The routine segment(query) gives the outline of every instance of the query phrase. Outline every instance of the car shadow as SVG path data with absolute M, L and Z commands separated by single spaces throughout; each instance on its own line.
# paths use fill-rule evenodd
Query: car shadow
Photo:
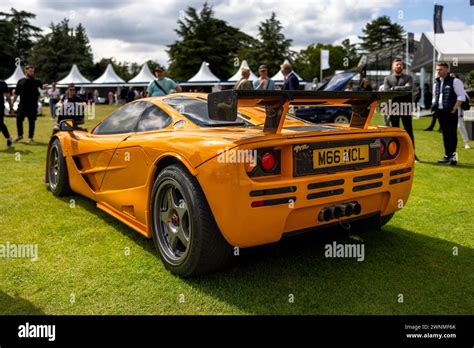
M 44 315 L 45 313 L 29 301 L 23 298 L 10 296 L 6 293 L 0 290 L 0 315 Z
M 274 244 L 243 250 L 235 267 L 211 275 L 184 280 L 191 286 L 246 313 L 257 314 L 466 314 L 472 314 L 472 299 L 467 296 L 474 283 L 474 279 L 468 270 L 474 258 L 474 250 L 446 241 L 388 225 L 380 231 L 360 231 L 361 225 L 352 231 L 337 229 L 311 231 L 303 235 L 292 237 Z M 325 257 L 326 246 L 334 242 L 341 244 L 364 244 L 365 259 L 359 262 L 356 258 L 333 258 Z M 403 295 L 403 303 L 399 302 L 399 295 Z M 453 255 L 455 246 L 458 254 Z

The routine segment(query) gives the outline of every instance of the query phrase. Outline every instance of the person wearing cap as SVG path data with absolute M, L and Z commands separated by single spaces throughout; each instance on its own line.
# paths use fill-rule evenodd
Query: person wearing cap
M 255 90 L 275 90 L 275 84 L 273 80 L 268 77 L 268 69 L 266 65 L 261 65 L 259 68 L 259 78 L 253 81 L 253 86 Z
M 281 70 L 282 73 L 284 77 L 284 81 L 283 90 L 298 90 L 299 88 L 299 83 L 298 78 L 293 71 L 292 67 L 289 63 L 285 63 L 280 66 Z
M 235 84 L 234 89 L 239 90 L 254 90 L 253 85 L 251 81 L 249 80 L 250 74 L 250 69 L 244 66 L 241 70 L 241 79 Z
M 169 78 L 165 77 L 165 69 L 160 66 L 156 66 L 155 73 L 156 79 L 152 81 L 149 85 L 147 89 L 148 96 L 162 96 L 166 95 L 175 91 L 179 93 L 181 92 L 181 88 L 176 82 Z

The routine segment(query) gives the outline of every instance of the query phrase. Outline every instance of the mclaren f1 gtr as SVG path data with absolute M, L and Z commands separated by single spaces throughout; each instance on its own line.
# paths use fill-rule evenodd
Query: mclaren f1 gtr
M 138 100 L 124 105 L 88 131 L 78 128 L 69 120 L 62 121 L 49 142 L 46 164 L 46 182 L 53 195 L 61 196 L 73 193 L 85 196 L 96 202 L 98 207 L 145 236 L 153 239 L 163 264 L 173 273 L 186 277 L 213 271 L 226 265 L 233 257 L 235 248 L 250 247 L 278 241 L 287 234 L 359 219 L 372 219 L 383 225 L 406 203 L 411 189 L 414 171 L 414 155 L 412 142 L 403 129 L 369 125 L 378 103 L 406 93 L 402 92 L 268 91 L 241 91 L 231 90 L 208 94 L 181 93 Z M 348 105 L 352 107 L 351 124 L 312 124 L 291 115 L 291 106 L 316 105 Z

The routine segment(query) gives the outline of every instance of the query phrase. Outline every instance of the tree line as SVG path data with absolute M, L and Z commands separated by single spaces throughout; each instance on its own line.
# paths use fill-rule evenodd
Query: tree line
M 211 6 L 205 3 L 200 10 L 188 6 L 184 16 L 178 20 L 176 30 L 178 40 L 168 46 L 167 52 L 169 60 L 168 76 L 177 80 L 187 80 L 195 74 L 203 61 L 207 61 L 216 75 L 223 79 L 230 77 L 245 58 L 253 71 L 257 71 L 259 65 L 265 64 L 271 73 L 277 72 L 281 63 L 287 58 L 302 78 L 308 81 L 319 75 L 321 49 L 330 50 L 330 68 L 324 71 L 325 76 L 331 75 L 337 70 L 346 70 L 356 66 L 361 53 L 374 51 L 402 41 L 404 33 L 403 27 L 396 23 L 392 23 L 389 17 L 382 16 L 366 24 L 363 29 L 362 44 L 356 45 L 348 39 L 343 40 L 340 45 L 313 43 L 297 52 L 291 49 L 293 41 L 283 35 L 283 27 L 275 13 L 259 24 L 257 37 L 253 37 L 230 25 L 225 21 L 217 18 Z M 38 77 L 44 81 L 57 81 L 66 75 L 73 64 L 77 64 L 80 70 L 86 78 L 93 80 L 102 74 L 107 64 L 111 63 L 116 71 L 123 79 L 128 80 L 137 74 L 142 64 L 135 62 L 120 62 L 113 58 L 103 58 L 95 63 L 85 26 L 80 23 L 74 28 L 67 18 L 56 24 L 50 23 L 48 34 L 43 34 L 41 30 L 30 23 L 37 15 L 26 11 L 18 11 L 13 8 L 8 12 L 0 13 L 0 58 L 0 78 L 7 78 L 12 72 L 16 63 L 31 64 L 37 67 Z M 148 60 L 148 65 L 152 70 L 159 64 L 153 60 Z

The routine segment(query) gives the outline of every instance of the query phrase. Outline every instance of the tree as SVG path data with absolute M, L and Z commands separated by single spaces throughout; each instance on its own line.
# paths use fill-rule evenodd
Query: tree
M 343 49 L 345 53 L 345 57 L 349 58 L 348 59 L 348 64 L 346 68 L 347 69 L 353 68 L 357 65 L 359 58 L 359 56 L 357 52 L 357 45 L 355 44 L 351 44 L 349 37 L 341 42 L 341 46 Z
M 259 31 L 258 40 L 255 44 L 255 48 L 250 47 L 241 51 L 241 56 L 247 60 L 252 68 L 257 69 L 259 65 L 263 64 L 267 65 L 269 72 L 276 73 L 285 59 L 291 59 L 295 53 L 290 50 L 292 39 L 286 39 L 282 31 L 283 28 L 280 21 L 276 18 L 276 14 L 273 12 L 270 18 L 260 23 L 258 30 Z
M 33 39 L 36 39 L 40 37 L 41 29 L 30 24 L 30 20 L 36 18 L 36 15 L 32 13 L 24 11 L 18 11 L 11 7 L 11 13 L 0 12 L 0 16 L 2 16 L 12 24 L 14 29 L 13 31 L 14 47 L 13 54 L 23 61 L 27 61 L 30 55 L 31 50 L 33 46 Z
M 35 45 L 32 51 L 30 62 L 37 68 L 37 74 L 40 79 L 50 82 L 64 78 L 70 70 L 73 64 L 77 64 L 82 73 L 88 78 L 93 78 L 94 67 L 90 45 L 84 27 L 80 24 L 74 29 L 70 27 L 68 19 L 64 19 L 57 25 L 51 22 L 50 26 L 51 32 L 41 38 Z
M 243 46 L 249 46 L 253 40 L 250 36 L 229 25 L 225 21 L 215 18 L 212 7 L 205 3 L 199 13 L 194 7 L 188 7 L 186 11 L 183 19 L 178 20 L 178 27 L 175 31 L 181 39 L 168 46 L 167 54 L 169 54 L 171 62 L 168 71 L 168 75 L 173 78 L 179 80 L 187 80 L 197 72 L 202 62 L 205 61 L 209 63 L 212 70 L 219 78 L 226 79 L 234 73 L 235 68 L 233 64 L 238 55 L 239 49 Z
M 396 23 L 392 23 L 388 16 L 382 16 L 366 24 L 362 31 L 364 36 L 358 37 L 363 40 L 361 47 L 365 52 L 373 52 L 393 45 L 403 41 L 404 29 L 402 26 Z
M 0 79 L 8 78 L 13 71 L 15 64 L 15 56 L 14 52 L 15 48 L 14 43 L 14 28 L 13 24 L 6 20 L 0 20 L 0 47 L 2 48 L 0 51 Z
M 346 70 L 350 67 L 345 66 L 344 58 L 347 56 L 345 49 L 341 46 L 326 45 L 318 43 L 309 45 L 306 49 L 303 49 L 297 53 L 293 64 L 294 68 L 303 79 L 307 81 L 311 81 L 317 76 L 319 80 L 320 72 L 320 53 L 322 49 L 329 50 L 329 62 L 330 68 L 323 71 L 324 76 L 333 75 L 336 70 Z
M 466 84 L 470 89 L 474 90 L 474 70 L 471 70 L 466 76 Z

